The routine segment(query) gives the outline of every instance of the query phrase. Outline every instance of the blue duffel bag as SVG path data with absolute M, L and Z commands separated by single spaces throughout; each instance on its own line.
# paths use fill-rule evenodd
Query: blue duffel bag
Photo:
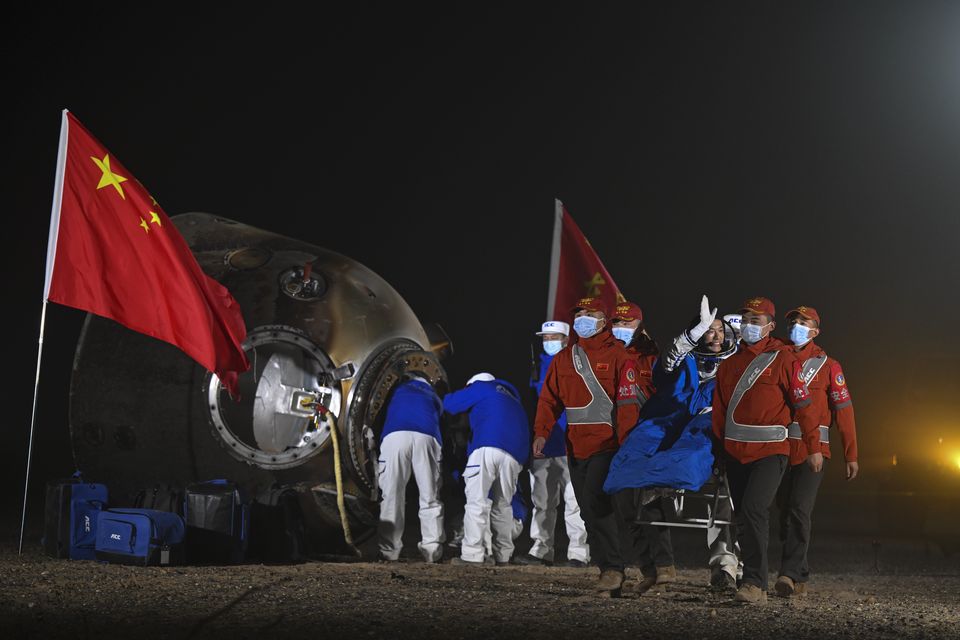
M 52 557 L 93 560 L 95 556 L 96 523 L 99 512 L 106 507 L 108 496 L 107 486 L 100 484 L 83 482 L 78 471 L 71 479 L 49 481 L 47 486 L 44 531 L 42 542 L 45 552 Z
M 181 564 L 183 560 L 183 545 L 185 534 L 185 525 L 182 517 L 174 513 L 149 509 L 108 509 L 100 512 L 98 516 L 95 553 L 97 560 L 110 563 L 140 565 L 162 565 Z

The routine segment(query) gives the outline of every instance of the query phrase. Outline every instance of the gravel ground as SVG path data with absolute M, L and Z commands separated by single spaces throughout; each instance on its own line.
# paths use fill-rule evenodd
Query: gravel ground
M 640 596 L 627 592 L 620 599 L 600 598 L 591 589 L 597 569 L 510 566 L 474 568 L 413 562 L 383 563 L 332 561 L 287 565 L 254 564 L 228 567 L 139 568 L 49 559 L 33 544 L 19 557 L 13 544 L 0 546 L 0 638 L 63 638 L 125 637 L 128 633 L 138 638 L 268 638 L 293 636 L 379 638 L 475 638 L 504 637 L 549 638 L 576 636 L 685 638 L 764 637 L 960 638 L 960 558 L 947 556 L 935 547 L 887 541 L 821 539 L 811 552 L 819 569 L 808 596 L 786 600 L 772 596 L 764 606 L 736 606 L 728 594 L 709 589 L 706 569 L 680 561 L 679 581 L 656 593 Z M 637 577 L 637 569 L 628 569 L 628 577 Z

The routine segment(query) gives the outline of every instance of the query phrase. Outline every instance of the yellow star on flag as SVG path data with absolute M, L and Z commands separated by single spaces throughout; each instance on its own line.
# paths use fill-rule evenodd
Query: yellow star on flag
M 150 211 L 150 217 L 151 215 L 150 223 L 156 224 L 157 226 L 162 227 L 162 224 L 158 214 L 156 212 Z
M 110 166 L 110 161 L 109 154 L 106 154 L 102 160 L 92 156 L 91 159 L 103 173 L 97 187 L 98 190 L 111 185 L 117 190 L 122 199 L 125 199 L 125 195 L 120 184 L 128 179 L 112 172 Z
M 596 272 L 590 281 L 584 282 L 587 292 L 587 297 L 595 297 L 599 295 L 600 291 L 600 287 L 607 284 L 599 272 Z
M 147 234 L 150 230 L 148 225 L 146 221 L 145 221 L 143 217 L 140 217 L 140 226 L 144 229 Z

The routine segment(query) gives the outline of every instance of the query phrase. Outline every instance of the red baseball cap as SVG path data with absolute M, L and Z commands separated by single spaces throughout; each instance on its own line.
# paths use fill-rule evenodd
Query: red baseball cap
M 795 309 L 791 310 L 786 313 L 785 317 L 788 321 L 793 315 L 799 315 L 805 318 L 813 320 L 816 322 L 818 327 L 820 326 L 820 316 L 815 308 L 807 306 L 800 306 Z
M 747 300 L 739 311 L 741 313 L 751 312 L 755 314 L 764 314 L 768 315 L 772 318 L 776 318 L 775 307 L 772 301 L 764 297 L 755 297 Z
M 624 301 L 617 304 L 610 320 L 622 320 L 628 322 L 638 320 L 642 322 L 643 318 L 643 314 L 641 308 L 632 302 Z
M 607 310 L 604 303 L 600 298 L 594 297 L 585 297 L 578 300 L 576 304 L 571 309 L 572 314 L 582 309 L 593 312 L 598 311 L 603 312 L 606 316 Z

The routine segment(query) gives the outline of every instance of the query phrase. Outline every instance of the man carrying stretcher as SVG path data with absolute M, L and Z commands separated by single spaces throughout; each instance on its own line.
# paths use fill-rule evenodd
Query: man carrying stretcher
M 744 566 L 742 583 L 735 598 L 739 603 L 756 604 L 766 602 L 768 583 L 768 542 L 769 510 L 787 466 L 791 448 L 788 439 L 788 425 L 795 421 L 799 426 L 803 445 L 809 453 L 805 462 L 813 473 L 820 473 L 823 464 L 818 418 L 812 408 L 809 390 L 795 374 L 796 355 L 793 348 L 770 335 L 775 325 L 775 307 L 768 298 L 756 297 L 748 300 L 742 309 L 741 342 L 738 352 L 721 363 L 718 371 L 712 411 L 713 432 L 725 448 L 727 477 L 730 484 Z

